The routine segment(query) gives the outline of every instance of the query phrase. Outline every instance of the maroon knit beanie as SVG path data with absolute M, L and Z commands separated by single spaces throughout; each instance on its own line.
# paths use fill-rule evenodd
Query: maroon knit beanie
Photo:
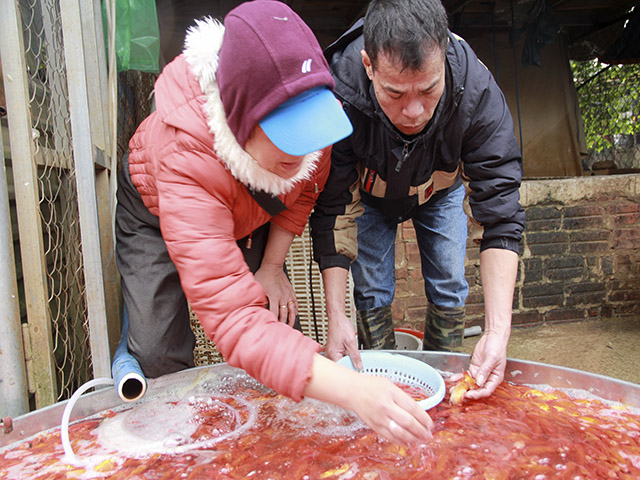
M 311 30 L 294 11 L 280 1 L 256 0 L 243 3 L 228 13 L 224 20 L 225 28 L 216 76 L 228 124 L 240 146 L 244 147 L 251 131 L 262 118 L 282 103 L 313 87 L 324 86 L 333 89 L 334 83 L 320 46 Z

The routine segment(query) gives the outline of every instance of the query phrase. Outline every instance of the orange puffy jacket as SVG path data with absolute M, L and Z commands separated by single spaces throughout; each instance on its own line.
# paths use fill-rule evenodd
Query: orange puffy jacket
M 262 383 L 295 400 L 300 400 L 310 376 L 312 359 L 321 346 L 285 324 L 278 322 L 276 316 L 266 309 L 267 296 L 250 271 L 236 242 L 269 221 L 298 235 L 302 233 L 319 192 L 324 187 L 330 168 L 330 147 L 306 156 L 300 173 L 292 179 L 285 180 L 261 168 L 237 143 L 226 123 L 215 80 L 216 56 L 211 54 L 211 44 L 221 39 L 223 27 L 214 22 L 205 22 L 189 33 L 192 37 L 185 52 L 164 68 L 155 86 L 156 109 L 140 126 L 131 140 L 129 160 L 131 177 L 148 209 L 159 218 L 161 230 L 170 255 L 178 270 L 184 291 L 205 331 L 229 364 L 243 369 Z M 247 188 L 263 190 L 278 196 L 288 208 L 272 218 L 253 198 Z

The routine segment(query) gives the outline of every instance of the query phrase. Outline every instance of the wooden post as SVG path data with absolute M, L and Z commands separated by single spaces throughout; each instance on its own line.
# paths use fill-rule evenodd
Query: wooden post
M 50 316 L 48 305 L 48 295 L 46 277 L 46 262 L 44 253 L 42 229 L 38 206 L 39 202 L 32 124 L 24 49 L 23 31 L 18 2 L 14 0 L 3 0 L 0 4 L 0 52 L 2 57 L 5 91 L 7 104 L 12 161 L 19 230 L 21 240 L 21 254 L 26 304 L 30 338 L 24 340 L 30 343 L 32 351 L 37 353 L 32 360 L 36 407 L 40 408 L 54 403 L 57 398 L 57 391 Z

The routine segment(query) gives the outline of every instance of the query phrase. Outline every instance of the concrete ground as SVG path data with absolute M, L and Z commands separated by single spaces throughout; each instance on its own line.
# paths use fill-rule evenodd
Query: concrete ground
M 527 328 L 523 327 L 513 328 L 507 353 L 509 358 L 533 361 L 577 369 L 640 384 L 640 318 L 614 319 L 592 320 L 576 323 L 552 324 Z M 480 336 L 465 338 L 463 346 L 463 352 L 471 353 Z

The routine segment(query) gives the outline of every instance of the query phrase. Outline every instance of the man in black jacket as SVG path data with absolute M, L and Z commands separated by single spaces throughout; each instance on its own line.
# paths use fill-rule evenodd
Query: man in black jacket
M 365 17 L 325 51 L 336 83 L 336 91 L 354 128 L 352 135 L 333 146 L 331 175 L 310 219 L 315 258 L 322 272 L 330 327 L 326 355 L 334 360 L 349 353 L 357 367 L 361 364 L 353 329 L 345 313 L 344 297 L 348 268 L 352 269 L 359 341 L 365 348 L 395 348 L 391 308 L 395 290 L 395 267 L 394 248 L 397 224 L 412 219 L 420 252 L 427 301 L 424 344 L 426 350 L 454 350 L 461 347 L 464 327 L 464 307 L 468 291 L 464 268 L 467 234 L 467 215 L 480 227 L 481 273 L 485 303 L 485 331 L 474 352 L 469 370 L 481 388 L 467 395 L 475 398 L 490 395 L 503 378 L 511 321 L 511 310 L 524 217 L 519 198 L 522 168 L 510 113 L 503 96 L 493 77 L 464 40 L 448 31 L 446 11 L 439 0 L 372 0 Z

